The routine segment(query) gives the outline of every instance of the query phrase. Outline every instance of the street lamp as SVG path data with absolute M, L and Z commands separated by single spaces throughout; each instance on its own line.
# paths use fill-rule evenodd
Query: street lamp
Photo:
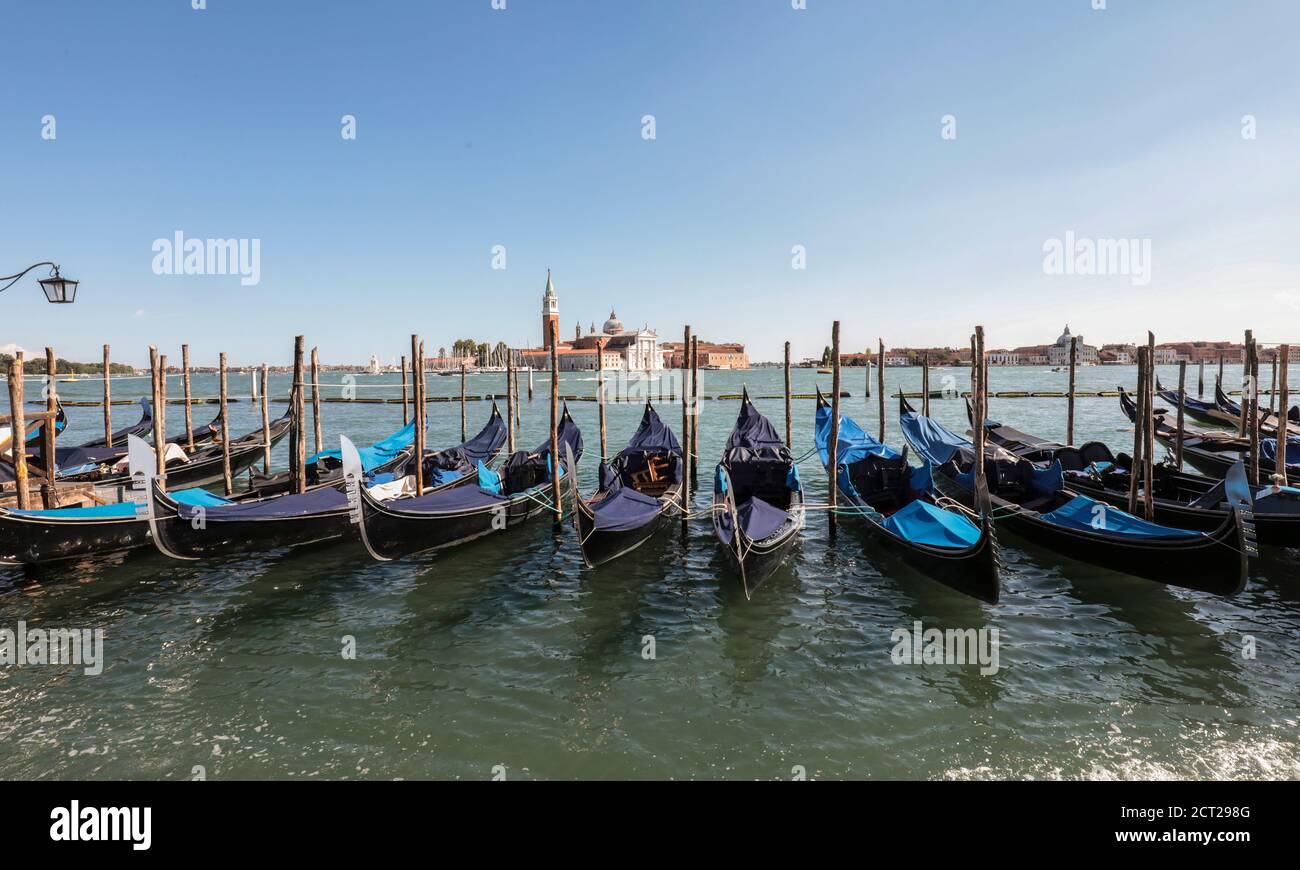
M 13 275 L 0 277 L 0 282 L 7 282 L 0 286 L 0 292 L 5 291 L 30 271 L 41 266 L 51 266 L 50 276 L 38 280 L 49 303 L 65 304 L 74 302 L 79 281 L 61 276 L 58 265 L 50 261 L 43 261 L 28 267 L 20 272 Z

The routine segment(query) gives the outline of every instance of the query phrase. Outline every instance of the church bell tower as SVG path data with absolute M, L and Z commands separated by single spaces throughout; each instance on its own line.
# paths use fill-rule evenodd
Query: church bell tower
M 555 324 L 555 333 L 558 337 L 559 322 L 558 302 L 552 280 L 549 268 L 544 295 L 542 313 L 543 347 L 549 349 L 551 345 L 552 324 Z

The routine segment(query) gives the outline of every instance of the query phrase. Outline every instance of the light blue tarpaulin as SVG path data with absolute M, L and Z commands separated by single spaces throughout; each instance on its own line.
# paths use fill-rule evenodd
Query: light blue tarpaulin
M 922 500 L 914 500 L 884 520 L 883 525 L 890 532 L 905 540 L 937 547 L 964 549 L 974 545 L 979 539 L 981 529 L 964 516 L 938 507 Z
M 89 507 L 67 508 L 47 510 L 11 510 L 13 514 L 50 518 L 109 518 L 132 517 L 136 516 L 136 502 L 124 502 L 115 504 L 101 505 Z
M 178 502 L 185 504 L 197 506 L 217 506 L 233 504 L 231 500 L 219 496 L 200 488 L 190 488 L 168 493 L 169 497 Z
M 912 412 L 904 412 L 900 418 L 900 423 L 906 437 L 918 455 L 933 465 L 943 465 L 951 458 L 958 448 L 974 448 L 969 440 L 952 432 L 932 419 Z
M 500 477 L 496 472 L 488 468 L 480 461 L 476 466 L 478 482 L 479 487 L 487 491 L 498 495 L 502 493 L 502 485 Z
M 369 471 L 386 463 L 393 459 L 403 450 L 414 442 L 415 422 L 413 421 L 405 427 L 384 439 L 367 447 L 358 449 L 364 471 Z M 318 452 L 306 460 L 306 465 L 311 465 L 324 458 L 333 458 L 341 461 L 341 451 L 337 449 Z
M 1140 539 L 1161 538 L 1184 538 L 1201 537 L 1204 533 L 1172 528 L 1145 521 L 1119 509 L 1080 495 L 1053 511 L 1041 515 L 1042 519 L 1058 526 L 1090 532 L 1103 532 L 1109 535 L 1121 535 Z
M 860 461 L 870 455 L 875 455 L 891 458 L 897 457 L 899 453 L 866 433 L 861 428 L 854 420 L 841 414 L 837 436 L 838 465 L 847 465 Z M 817 408 L 815 420 L 815 440 L 823 468 L 829 468 L 829 447 L 832 418 L 832 408 L 823 405 Z

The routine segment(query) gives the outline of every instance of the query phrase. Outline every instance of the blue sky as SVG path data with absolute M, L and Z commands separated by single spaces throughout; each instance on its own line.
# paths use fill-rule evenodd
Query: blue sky
M 0 344 L 54 345 L 63 357 L 92 360 L 107 341 L 120 361 L 144 363 L 150 342 L 175 356 L 185 339 L 197 362 L 287 362 L 298 331 L 331 363 L 400 355 L 418 330 L 431 352 L 459 337 L 537 344 L 545 269 L 554 269 L 564 334 L 609 314 L 675 339 L 688 321 L 707 339 L 746 341 L 754 359 L 777 359 L 787 338 L 797 356 L 819 353 L 839 317 L 845 346 L 964 344 L 975 322 L 985 323 L 990 347 L 1052 341 L 1065 322 L 1091 340 L 1231 338 L 1252 326 L 1263 341 L 1300 340 L 1300 77 L 1295 76 L 1300 10 L 1295 2 L 1162 0 L 1036 0 L 908 2 L 749 0 L 743 2 L 512 0 L 499 12 L 486 0 L 345 3 L 212 0 L 199 12 L 186 0 L 106 2 L 6 3 L 7 46 L 0 63 L 0 274 L 51 258 L 84 283 L 75 306 L 47 306 L 32 276 L 0 296 Z M 155 276 L 151 244 L 180 230 L 189 237 L 261 239 L 261 283 L 245 288 L 235 276 Z M 1082 237 L 1151 239 L 1151 282 L 1135 287 L 1130 276 L 1044 275 L 1043 243 L 1070 230 Z M 357 117 L 356 140 L 340 137 L 342 115 Z M 507 269 L 492 270 L 492 246 L 505 245 Z M 956 116 L 956 139 L 941 138 L 941 117 Z M 792 269 L 792 246 L 805 245 L 807 268 Z M 44 115 L 55 115 L 57 139 L 41 138 Z M 656 139 L 642 139 L 643 115 L 655 115 Z M 1256 139 L 1242 138 L 1242 116 L 1256 117 Z

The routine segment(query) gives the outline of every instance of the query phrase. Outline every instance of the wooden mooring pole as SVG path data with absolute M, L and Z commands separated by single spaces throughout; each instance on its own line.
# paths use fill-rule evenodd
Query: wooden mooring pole
M 150 344 L 149 348 L 151 381 L 151 400 L 154 410 L 152 428 L 155 452 L 156 473 L 158 477 L 161 488 L 166 490 L 165 473 L 165 446 L 162 434 L 162 416 L 159 410 L 160 394 L 159 360 L 156 346 Z
M 466 364 L 462 358 L 461 369 L 460 416 L 460 437 L 462 444 L 466 439 L 466 383 L 467 375 Z
M 784 344 L 784 399 L 785 421 L 785 442 L 788 449 L 793 449 L 792 442 L 791 380 L 791 344 L 787 340 Z
M 1179 381 L 1178 394 L 1179 400 L 1177 410 L 1177 432 L 1175 438 L 1175 462 L 1177 469 L 1181 471 L 1183 467 L 1184 417 L 1184 410 L 1186 402 L 1186 360 L 1179 360 Z
M 222 464 L 224 492 L 227 497 L 233 494 L 233 481 L 231 463 L 231 427 L 229 422 L 228 403 L 228 378 L 227 355 L 222 351 L 219 355 L 219 395 L 220 413 L 222 424 Z
M 1260 483 L 1259 465 L 1260 429 L 1259 398 L 1259 358 L 1257 342 L 1252 335 L 1248 349 L 1248 363 L 1250 374 L 1250 388 L 1249 395 L 1242 398 L 1249 406 L 1250 436 L 1250 482 L 1257 487 Z
M 1142 455 L 1145 444 L 1145 426 L 1147 415 L 1145 405 L 1146 349 L 1142 345 L 1136 348 L 1137 354 L 1137 381 L 1135 392 L 1136 415 L 1134 421 L 1134 441 L 1128 503 L 1128 513 L 1136 515 L 1139 481 L 1145 466 Z
M 1290 345 L 1284 344 L 1279 347 L 1280 369 L 1278 385 L 1279 393 L 1279 418 L 1277 439 L 1275 483 L 1280 486 L 1288 486 L 1287 452 L 1289 431 L 1289 404 L 1288 371 L 1290 359 Z
M 306 473 L 305 468 L 306 452 L 305 419 L 303 395 L 305 340 L 304 336 L 295 336 L 293 379 L 291 397 L 291 415 L 293 423 L 293 440 L 291 465 L 294 492 L 302 494 L 306 491 Z
M 506 358 L 506 401 L 507 407 L 506 412 L 507 434 L 507 455 L 513 454 L 515 449 L 514 444 L 514 423 L 515 425 L 513 395 L 514 391 L 513 376 L 514 372 L 512 355 L 507 349 Z
M 1155 446 L 1154 427 L 1155 377 L 1155 347 L 1154 334 L 1149 331 L 1147 344 L 1146 411 L 1146 427 L 1144 451 L 1144 499 L 1145 517 L 1149 522 L 1154 522 L 1154 456 Z
M 424 488 L 424 478 L 423 465 L 425 433 L 424 428 L 424 398 L 422 392 L 422 377 L 423 367 L 419 336 L 413 333 L 410 337 L 410 350 L 412 370 L 413 418 L 415 424 L 414 453 L 415 463 L 414 476 L 416 493 L 422 493 Z
M 929 354 L 925 353 L 922 357 L 922 412 L 923 416 L 930 417 L 930 375 Z
M 604 339 L 597 339 L 596 343 L 597 355 L 597 396 L 600 454 L 600 463 L 604 463 L 607 458 L 607 443 L 606 418 L 604 400 L 605 385 L 604 374 Z
M 263 452 L 263 473 L 269 475 L 271 463 L 271 444 L 269 414 L 269 367 L 264 362 L 261 367 L 261 413 Z
M 1203 357 L 1198 363 L 1198 397 L 1204 397 L 1204 374 L 1205 362 Z
M 110 357 L 110 345 L 106 344 L 103 347 L 103 393 L 104 397 L 103 418 L 105 445 L 112 448 L 111 391 L 110 372 L 111 368 Z
M 7 375 L 11 412 L 11 454 L 15 472 L 16 499 L 19 510 L 30 510 L 29 471 L 26 458 L 26 428 L 24 386 L 24 355 L 22 351 L 16 351 L 8 367 Z
M 48 415 L 41 428 L 41 456 L 44 481 L 41 487 L 43 505 L 46 510 L 54 508 L 52 487 L 57 471 L 55 439 L 57 435 L 57 358 L 53 348 L 48 346 L 45 348 L 46 360 L 46 410 Z
M 559 398 L 558 323 L 553 318 L 548 324 L 550 334 L 549 343 L 551 368 L 550 393 L 550 456 L 554 526 L 557 530 L 561 526 L 563 517 L 560 474 L 561 464 L 558 452 Z M 570 473 L 576 473 L 576 469 L 571 469 Z
M 407 355 L 402 355 L 400 360 L 403 424 L 404 428 L 410 421 L 408 399 L 407 374 Z
M 160 421 L 161 435 L 164 443 L 167 439 L 167 421 L 166 412 L 168 400 L 167 381 L 167 355 L 159 354 L 159 400 L 157 408 L 157 415 Z
M 311 353 L 312 401 L 312 412 L 314 443 L 314 453 L 319 453 L 322 449 L 322 433 L 320 403 L 320 368 L 318 347 L 313 346 Z
M 841 377 L 840 332 L 840 321 L 833 321 L 831 342 L 832 354 L 832 381 L 831 428 L 828 449 L 829 462 L 827 467 L 829 494 L 828 527 L 829 534 L 833 539 L 837 530 L 837 519 L 836 515 L 838 496 L 838 443 Z
M 193 439 L 192 404 L 189 353 L 188 344 L 182 344 L 182 383 L 184 398 L 184 423 L 187 434 L 187 452 L 193 452 L 195 447 Z M 223 431 L 222 436 L 224 440 L 226 433 Z
M 885 347 L 882 339 L 878 339 L 879 350 L 877 372 L 878 381 L 879 421 L 879 431 L 878 440 L 881 444 L 885 444 L 886 430 L 886 408 L 885 365 Z
M 692 405 L 691 426 L 691 462 L 690 466 L 691 474 L 690 480 L 692 487 L 698 485 L 698 475 L 699 457 L 698 442 L 699 420 L 701 409 L 698 390 L 699 380 L 699 350 L 698 335 L 692 337 L 691 362 L 691 387 Z
M 680 441 L 683 452 L 684 471 L 683 482 L 690 482 L 692 447 L 690 443 L 689 412 L 689 358 L 691 343 L 691 327 L 687 324 L 684 328 L 684 338 L 682 350 L 682 391 L 681 395 L 682 411 L 682 424 Z M 688 515 L 690 500 L 687 496 L 689 488 L 684 485 L 682 499 L 682 531 L 685 536 L 688 531 Z
M 1246 330 L 1243 353 L 1242 399 L 1240 403 L 1239 430 L 1239 438 L 1248 436 L 1247 427 L 1247 422 L 1249 410 L 1249 395 L 1251 391 L 1250 376 L 1250 349 L 1253 339 L 1253 330 Z M 1256 427 L 1258 423 L 1256 419 L 1255 423 Z
M 1069 372 L 1067 410 L 1067 422 L 1066 441 L 1067 445 L 1074 445 L 1075 402 L 1076 382 L 1077 347 L 1077 337 L 1071 335 L 1069 357 Z

